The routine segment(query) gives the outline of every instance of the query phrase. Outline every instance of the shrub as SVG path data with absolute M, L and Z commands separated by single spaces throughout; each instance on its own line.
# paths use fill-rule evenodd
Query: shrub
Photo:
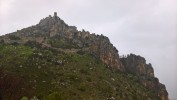
M 4 42 L 3 38 L 0 42 L 1 43 L 3 44 Z
M 81 68 L 80 73 L 87 75 L 89 74 L 87 69 L 82 69 Z
M 14 42 L 10 44 L 16 46 L 20 44 L 18 42 Z
M 41 44 L 35 41 L 28 41 L 24 44 L 27 46 L 32 47 L 41 48 Z
M 24 96 L 20 99 L 23 100 L 28 100 L 28 97 Z
M 81 83 L 78 88 L 78 90 L 82 91 L 82 92 L 86 91 L 86 85 L 82 83 Z
M 91 77 L 87 77 L 86 79 L 88 82 L 92 82 L 92 81 Z
M 77 55 L 78 54 L 82 55 L 85 54 L 85 52 L 81 50 L 77 51 Z
M 58 92 L 54 92 L 50 94 L 43 100 L 66 100 L 66 98 L 63 93 Z
M 20 37 L 13 35 L 9 35 L 9 39 L 14 40 L 20 40 Z

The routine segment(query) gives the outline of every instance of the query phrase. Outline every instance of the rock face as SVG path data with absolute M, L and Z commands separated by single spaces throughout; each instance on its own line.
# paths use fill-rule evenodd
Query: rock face
M 102 35 L 100 36 L 98 36 L 94 39 L 92 39 L 93 42 L 89 45 L 91 45 L 90 50 L 93 53 L 100 58 L 100 60 L 104 62 L 104 63 L 108 65 L 108 67 L 119 69 L 119 70 L 124 71 L 124 68 L 121 63 L 119 59 L 118 51 L 110 42 L 108 38 Z
M 146 64 L 146 61 L 144 57 L 143 59 L 143 57 L 132 54 L 128 55 L 127 57 L 123 57 L 120 59 L 124 67 L 125 67 L 125 71 L 128 73 L 132 74 L 138 77 L 141 84 L 148 88 L 148 89 L 152 90 L 163 100 L 168 100 L 168 94 L 166 90 L 165 85 L 161 84 L 158 79 L 154 75 L 154 71 L 151 64 Z
M 149 63 L 150 64 L 146 64 L 146 61 L 144 57 L 143 59 L 143 57 L 132 54 L 128 55 L 127 57 L 123 57 L 122 56 L 121 61 L 124 66 L 126 70 L 126 72 L 130 73 L 137 76 L 143 76 L 150 77 L 154 77 L 154 71 L 151 64 Z
M 22 30 L 9 34 L 0 37 L 0 41 L 4 43 L 11 43 L 24 44 L 30 41 L 34 41 L 45 46 L 56 49 L 66 51 L 75 52 L 81 51 L 83 52 L 87 52 L 93 55 L 100 60 L 111 69 L 115 69 L 121 71 L 125 73 L 131 74 L 138 77 L 141 84 L 148 88 L 152 90 L 163 100 L 168 100 L 168 94 L 165 88 L 165 85 L 161 84 L 158 79 L 154 75 L 154 71 L 151 64 L 146 64 L 146 60 L 143 57 L 132 54 L 131 54 L 126 57 L 119 58 L 118 50 L 111 44 L 107 36 L 92 34 L 89 32 L 84 30 L 80 31 L 77 30 L 77 27 L 68 25 L 61 19 L 57 16 L 57 13 L 54 13 L 54 16 L 49 15 L 49 16 L 41 20 L 37 25 L 22 29 Z
M 44 31 L 48 32 L 49 33 L 51 37 L 57 35 L 59 35 L 63 36 L 64 34 L 64 32 L 77 32 L 77 28 L 74 26 L 69 26 L 66 24 L 65 23 L 65 22 L 58 17 L 56 12 L 55 12 L 53 17 L 52 18 L 50 14 L 49 17 L 46 18 L 41 20 L 38 25 L 38 27 Z

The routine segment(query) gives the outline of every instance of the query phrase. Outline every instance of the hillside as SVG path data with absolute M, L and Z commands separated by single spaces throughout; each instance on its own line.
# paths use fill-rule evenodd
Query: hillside
M 54 17 L 50 15 L 43 19 L 36 25 L 20 30 L 0 37 L 0 77 L 1 75 L 0 84 L 0 99 L 5 100 L 34 99 L 38 98 L 40 100 L 168 100 L 168 94 L 165 88 L 165 85 L 161 84 L 154 74 L 153 68 L 151 64 L 146 64 L 146 61 L 143 57 L 132 54 L 123 57 L 119 57 L 118 50 L 112 45 L 107 37 L 102 35 L 91 34 L 90 32 L 83 30 L 78 32 L 77 27 L 68 25 L 54 13 Z

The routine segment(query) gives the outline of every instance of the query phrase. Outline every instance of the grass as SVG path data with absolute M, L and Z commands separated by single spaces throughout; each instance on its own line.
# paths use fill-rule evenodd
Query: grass
M 68 49 L 75 48 L 79 48 L 77 44 L 73 43 L 71 43 L 73 42 L 68 39 L 62 38 L 58 36 L 54 36 L 56 37 L 53 37 L 49 39 L 48 38 L 48 43 L 51 44 L 52 47 L 61 48 Z
M 89 54 L 85 53 L 80 54 L 76 53 L 64 53 L 55 51 L 51 49 L 37 48 L 31 48 L 27 46 L 21 45 L 15 46 L 6 44 L 2 45 L 1 43 L 0 48 L 0 62 L 1 68 L 6 71 L 10 72 L 18 76 L 23 77 L 25 85 L 30 87 L 27 91 L 23 93 L 23 97 L 18 98 L 28 97 L 26 98 L 32 98 L 35 96 L 41 100 L 71 100 L 69 99 L 76 100 L 96 100 L 111 99 L 112 98 L 128 100 L 134 99 L 139 100 L 145 100 L 149 98 L 155 99 L 159 99 L 152 91 L 147 89 L 140 84 L 137 77 L 131 75 L 108 69 L 103 63 Z M 62 62 L 62 64 L 56 62 L 58 61 Z M 22 88 L 27 89 L 27 86 Z

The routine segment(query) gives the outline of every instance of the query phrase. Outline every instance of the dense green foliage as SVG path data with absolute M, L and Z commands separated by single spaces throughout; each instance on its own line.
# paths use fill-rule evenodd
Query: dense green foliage
M 16 45 L 0 44 L 0 67 L 4 72 L 13 74 L 14 75 L 20 77 L 23 81 L 25 85 L 22 85 L 19 89 L 27 91 L 22 91 L 18 98 L 22 100 L 27 100 L 25 99 L 36 97 L 41 100 L 106 100 L 104 99 L 112 100 L 116 99 L 117 100 L 122 100 L 120 99 L 129 100 L 145 100 L 149 98 L 158 99 L 153 92 L 147 89 L 140 84 L 137 77 L 127 74 L 119 72 L 115 70 L 112 70 L 106 67 L 102 62 L 95 58 L 91 54 L 83 53 L 85 52 L 79 53 L 65 53 L 51 48 L 31 47 L 24 45 Z M 3 95 L 2 99 L 3 98 L 10 100 L 11 98 L 7 96 L 8 92 Z M 3 90 L 0 90 L 0 93 L 3 94 Z M 2 82 L 0 79 L 0 83 Z

